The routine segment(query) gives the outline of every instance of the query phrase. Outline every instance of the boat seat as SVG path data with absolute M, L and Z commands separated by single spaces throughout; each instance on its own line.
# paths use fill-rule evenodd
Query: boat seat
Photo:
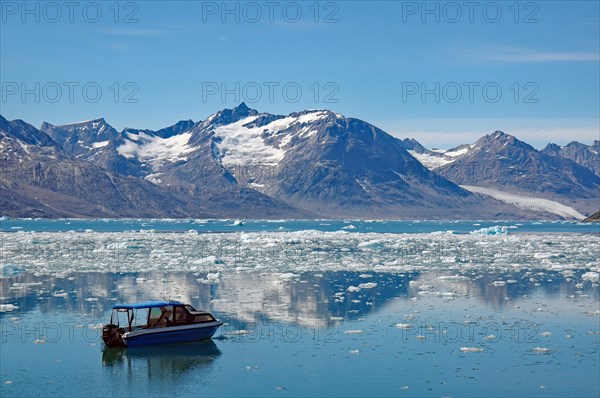
M 161 316 L 157 325 L 157 327 L 167 327 L 170 322 L 169 318 L 171 317 L 172 311 L 168 311 L 167 309 Z
M 149 323 L 148 328 L 165 327 L 167 326 L 168 320 L 172 313 L 172 311 L 167 310 L 162 313 L 160 317 L 155 320 L 153 320 Z

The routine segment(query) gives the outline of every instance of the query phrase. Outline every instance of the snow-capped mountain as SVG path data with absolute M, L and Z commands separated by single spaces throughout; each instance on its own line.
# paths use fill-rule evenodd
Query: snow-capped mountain
M 242 103 L 238 107 L 217 112 L 179 136 L 177 158 L 167 158 L 167 162 L 153 164 L 151 177 L 156 183 L 202 194 L 218 195 L 222 190 L 236 188 L 247 193 L 260 194 L 313 214 L 329 217 L 439 217 L 448 210 L 466 216 L 477 202 L 482 213 L 494 218 L 499 213 L 510 214 L 514 209 L 483 200 L 425 168 L 401 147 L 396 139 L 368 123 L 325 110 L 301 111 L 284 116 L 258 112 Z M 132 153 L 119 146 L 118 151 L 124 155 Z
M 591 170 L 596 174 L 600 176 L 600 140 L 595 140 L 593 144 L 590 146 L 574 141 L 571 142 L 565 146 L 559 146 L 555 144 L 549 144 L 541 151 L 544 153 L 555 156 L 560 156 L 564 158 L 569 159 Z
M 47 134 L 20 120 L 8 121 L 0 116 L 0 205 L 2 214 L 19 217 L 102 217 L 109 216 L 140 217 L 156 217 L 161 216 L 180 217 L 186 214 L 183 210 L 183 202 L 166 193 L 162 188 L 143 180 L 112 175 L 91 162 L 83 161 L 64 152 Z
M 119 133 L 102 118 L 89 121 L 57 126 L 47 123 L 43 123 L 40 130 L 47 134 L 67 153 L 83 160 L 90 161 L 116 174 L 131 175 L 138 177 L 146 175 L 152 170 L 149 163 L 153 160 L 157 160 L 169 150 L 169 140 L 176 141 L 175 137 L 193 126 L 193 121 L 181 121 L 174 125 L 158 131 L 131 129 L 127 128 Z M 152 152 L 153 147 L 158 152 L 149 159 L 144 158 L 143 153 Z M 139 148 L 147 145 L 149 150 L 143 151 Z M 134 156 L 138 151 L 140 156 Z
M 533 207 L 524 211 L 510 203 L 464 189 L 456 184 L 487 186 L 488 180 L 469 182 L 457 177 L 453 165 L 462 165 L 465 159 L 481 160 L 481 148 L 500 153 L 494 139 L 448 150 L 428 150 L 413 140 L 399 140 L 366 122 L 326 110 L 308 110 L 281 116 L 259 112 L 242 104 L 232 109 L 224 109 L 199 122 L 187 120 L 157 131 L 128 128 L 118 132 L 102 119 L 59 126 L 43 123 L 41 131 L 30 126 L 17 128 L 18 122 L 3 122 L 3 140 L 23 141 L 18 133 L 41 148 L 47 145 L 54 147 L 55 155 L 77 167 L 88 164 L 119 181 L 135 182 L 157 190 L 155 196 L 165 195 L 171 199 L 161 201 L 181 210 L 181 215 L 194 216 L 266 218 L 271 217 L 304 218 L 324 217 L 431 218 L 555 218 L 547 209 Z M 515 162 L 505 164 L 509 168 L 525 159 L 517 150 Z M 20 153 L 33 164 L 39 155 Z M 570 164 L 575 162 L 540 154 Z M 579 195 L 575 199 L 584 201 L 590 198 Z M 91 183 L 86 189 L 91 192 L 95 189 Z M 437 159 L 428 163 L 424 156 Z M 507 147 L 522 147 L 514 142 Z M 135 203 L 145 198 L 137 195 Z M 574 217 L 567 212 L 561 217 Z
M 539 151 L 511 135 L 498 131 L 481 138 L 471 147 L 452 162 L 436 169 L 441 174 L 462 186 L 486 188 L 489 190 L 484 192 L 480 189 L 470 189 L 476 192 L 489 194 L 499 199 L 505 194 L 556 201 L 560 204 L 568 206 L 583 214 L 589 214 L 597 210 L 600 205 L 600 177 L 587 168 L 565 158 L 549 155 Z

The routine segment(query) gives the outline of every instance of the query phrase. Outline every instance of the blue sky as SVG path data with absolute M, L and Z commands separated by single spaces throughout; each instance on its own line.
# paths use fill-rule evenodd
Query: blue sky
M 121 2 L 76 2 L 72 9 L 60 3 L 1 1 L 0 59 L 2 91 L 1 114 L 9 119 L 21 118 L 37 126 L 44 121 L 60 124 L 102 117 L 118 129 L 129 127 L 159 129 L 182 119 L 201 120 L 216 111 L 242 101 L 261 111 L 284 114 L 303 109 L 327 108 L 349 116 L 361 118 L 399 137 L 414 137 L 430 147 L 449 147 L 471 141 L 486 133 L 501 129 L 539 147 L 550 141 L 563 144 L 575 139 L 587 143 L 600 138 L 600 10 L 598 1 L 474 2 L 471 9 L 462 2 L 427 2 L 387 2 L 346 1 L 342 2 L 234 2 L 168 1 Z

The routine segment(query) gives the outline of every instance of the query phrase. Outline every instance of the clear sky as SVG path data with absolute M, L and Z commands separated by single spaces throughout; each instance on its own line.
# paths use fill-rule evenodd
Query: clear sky
M 449 147 L 471 141 L 486 133 L 501 129 L 540 148 L 550 141 L 563 144 L 575 139 L 588 143 L 600 137 L 600 10 L 598 1 L 451 2 L 283 1 L 232 2 L 172 1 L 23 2 L 1 0 L 0 60 L 2 89 L 1 114 L 9 119 L 21 118 L 39 127 L 42 121 L 59 124 L 102 117 L 119 130 L 125 127 L 159 129 L 182 119 L 201 120 L 218 110 L 243 101 L 260 111 L 283 114 L 304 109 L 328 109 L 367 121 L 398 137 L 413 137 L 430 147 Z

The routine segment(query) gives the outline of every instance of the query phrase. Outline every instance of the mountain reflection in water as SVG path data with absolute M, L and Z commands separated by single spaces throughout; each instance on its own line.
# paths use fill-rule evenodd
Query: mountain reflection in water
M 197 308 L 210 311 L 226 322 L 253 322 L 270 321 L 292 323 L 307 326 L 318 324 L 328 326 L 340 319 L 352 320 L 380 310 L 390 303 L 428 296 L 435 296 L 450 300 L 462 297 L 469 297 L 497 309 L 525 298 L 537 291 L 549 298 L 586 294 L 598 298 L 598 290 L 588 282 L 579 284 L 582 271 L 574 271 L 567 277 L 559 272 L 535 270 L 516 270 L 508 274 L 490 271 L 476 272 L 471 270 L 460 275 L 429 272 L 390 273 L 341 271 L 292 273 L 242 272 L 221 272 L 218 277 L 208 278 L 206 273 L 164 272 L 132 273 L 103 273 L 99 272 L 75 273 L 59 276 L 37 275 L 28 273 L 0 279 L 2 302 L 17 306 L 19 313 L 36 310 L 42 313 L 59 312 L 77 313 L 92 319 L 104 319 L 114 304 L 164 298 L 179 300 L 191 304 Z M 0 317 L 8 315 L 5 311 Z

